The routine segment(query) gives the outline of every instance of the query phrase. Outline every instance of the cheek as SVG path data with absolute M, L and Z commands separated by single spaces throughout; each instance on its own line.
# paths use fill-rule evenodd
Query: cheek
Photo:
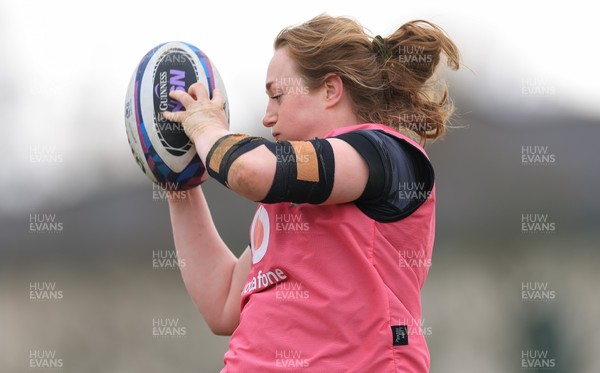
M 278 122 L 282 125 L 280 129 L 289 139 L 304 139 L 306 134 L 312 132 L 313 127 L 317 121 L 318 117 L 314 99 L 307 95 L 298 95 L 294 96 L 288 96 L 286 102 L 283 102 L 279 108 L 278 113 Z
M 287 124 L 291 122 L 295 122 L 297 119 L 299 113 L 298 108 L 292 97 L 286 97 L 284 101 L 279 104 L 276 109 L 278 120 L 279 123 L 288 127 Z
M 306 95 L 292 95 L 288 97 L 287 102 L 280 108 L 280 112 L 284 112 L 287 118 L 296 122 L 307 120 L 315 113 L 315 105 L 314 101 L 310 96 Z

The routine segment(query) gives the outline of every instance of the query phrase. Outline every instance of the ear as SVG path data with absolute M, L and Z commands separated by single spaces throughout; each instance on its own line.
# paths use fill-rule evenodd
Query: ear
M 338 104 L 342 98 L 344 89 L 343 82 L 341 78 L 336 74 L 330 73 L 325 76 L 323 86 L 325 94 L 325 107 L 330 108 Z

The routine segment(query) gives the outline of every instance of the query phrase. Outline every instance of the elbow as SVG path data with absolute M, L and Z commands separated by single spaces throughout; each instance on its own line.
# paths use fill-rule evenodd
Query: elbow
M 207 325 L 212 333 L 219 336 L 231 336 L 234 331 L 237 327 L 239 323 L 239 312 L 234 312 L 234 310 L 229 310 L 225 307 L 223 309 L 212 314 L 212 316 L 203 314 L 203 317 Z
M 209 328 L 213 334 L 217 335 L 218 336 L 231 336 L 236 328 L 238 323 L 236 322 L 211 322 L 207 320 L 206 320 Z
M 211 332 L 215 335 L 220 336 L 231 336 L 233 332 L 234 329 L 219 327 L 210 327 Z
M 265 198 L 272 184 L 273 175 L 269 175 L 269 171 L 266 166 L 262 168 L 260 164 L 254 163 L 250 160 L 241 157 L 233 163 L 228 176 L 228 180 L 229 188 L 240 195 L 252 201 L 260 201 Z

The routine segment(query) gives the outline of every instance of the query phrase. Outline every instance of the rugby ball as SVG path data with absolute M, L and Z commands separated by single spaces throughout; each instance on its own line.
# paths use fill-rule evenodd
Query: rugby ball
M 171 90 L 188 90 L 193 83 L 200 82 L 205 85 L 211 98 L 215 87 L 221 91 L 225 100 L 225 112 L 229 121 L 229 107 L 223 82 L 216 68 L 205 54 L 198 48 L 188 43 L 176 41 L 159 44 L 147 53 L 141 60 L 132 75 L 127 91 L 125 103 L 125 126 L 129 144 L 135 161 L 150 180 L 165 189 L 176 190 L 187 190 L 200 184 L 206 179 L 205 167 L 180 123 L 165 120 L 162 113 L 167 110 L 174 112 L 186 109 L 179 102 L 168 97 Z

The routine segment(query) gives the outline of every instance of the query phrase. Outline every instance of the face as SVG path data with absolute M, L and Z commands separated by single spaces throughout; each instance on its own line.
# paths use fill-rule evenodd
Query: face
M 263 119 L 263 125 L 270 128 L 276 141 L 293 140 L 306 140 L 324 136 L 323 127 L 324 110 L 322 97 L 323 90 L 318 88 L 309 91 L 300 75 L 296 71 L 294 62 L 288 54 L 286 47 L 281 47 L 276 50 L 268 68 L 266 86 L 269 99 L 265 115 Z

